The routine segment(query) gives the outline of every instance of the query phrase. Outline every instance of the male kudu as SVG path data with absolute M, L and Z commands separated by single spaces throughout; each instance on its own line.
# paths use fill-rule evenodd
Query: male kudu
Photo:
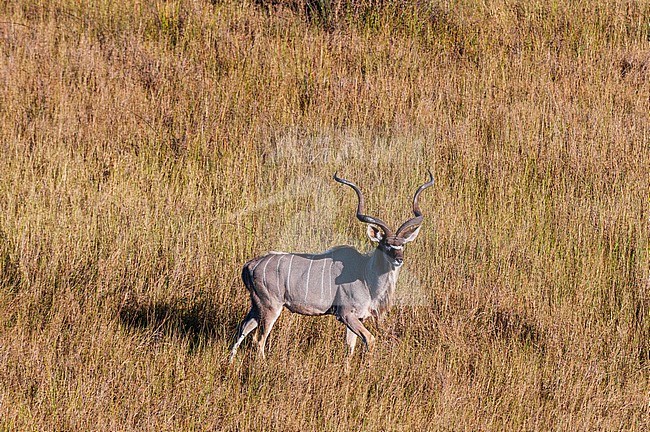
M 338 246 L 319 254 L 284 253 L 274 252 L 252 259 L 243 266 L 242 279 L 250 294 L 252 307 L 240 325 L 235 341 L 231 348 L 230 361 L 234 358 L 240 344 L 248 334 L 259 326 L 256 336 L 259 354 L 263 359 L 266 340 L 283 307 L 292 312 L 304 315 L 333 315 L 347 326 L 346 340 L 351 356 L 355 348 L 357 336 L 362 338 L 368 349 L 372 349 L 374 337 L 361 322 L 371 316 L 379 317 L 389 309 L 403 258 L 404 245 L 417 237 L 423 218 L 418 202 L 418 197 L 423 190 L 434 184 L 433 175 L 429 172 L 430 180 L 418 188 L 413 199 L 413 217 L 406 221 L 394 233 L 383 220 L 364 214 L 364 197 L 359 188 L 351 182 L 333 175 L 336 181 L 351 187 L 358 195 L 357 219 L 367 224 L 367 234 L 371 241 L 376 242 L 376 249 L 366 255 L 349 246 Z

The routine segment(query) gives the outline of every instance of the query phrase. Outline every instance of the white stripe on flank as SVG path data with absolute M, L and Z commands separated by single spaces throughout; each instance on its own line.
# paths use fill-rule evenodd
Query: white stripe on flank
M 296 255 L 291 255 L 290 263 L 289 266 L 288 275 L 286 283 L 286 288 L 289 295 L 290 293 L 290 286 L 291 284 L 290 279 L 292 266 L 292 262 L 295 256 Z
M 264 260 L 262 259 L 258 260 L 255 264 L 255 265 L 251 270 L 251 274 L 253 274 L 258 265 Z
M 309 279 L 311 267 L 313 263 L 313 256 L 312 259 L 309 259 L 309 265 L 306 279 L 305 288 L 305 295 L 304 299 L 306 302 L 308 294 Z
M 333 258 L 330 263 L 329 274 L 329 278 L 330 282 L 329 284 L 329 288 L 330 300 L 332 297 L 332 278 L 333 280 L 332 273 L 332 267 L 334 262 Z
M 326 268 L 327 261 L 328 260 L 324 259 L 322 272 L 321 273 L 321 301 L 323 297 L 324 280 L 325 266 Z
M 276 267 L 277 285 L 279 289 L 280 283 L 280 276 L 279 271 L 280 263 L 282 259 L 285 255 L 283 253 L 279 258 Z
M 274 257 L 270 256 L 272 257 L 267 257 L 266 262 L 263 268 L 263 283 L 265 287 L 266 285 L 266 269 L 269 263 L 272 259 Z

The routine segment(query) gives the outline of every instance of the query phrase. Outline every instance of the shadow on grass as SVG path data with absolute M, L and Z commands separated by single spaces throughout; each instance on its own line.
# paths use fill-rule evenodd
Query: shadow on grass
M 478 334 L 482 334 L 493 340 L 500 340 L 516 342 L 524 346 L 528 346 L 541 353 L 546 353 L 547 336 L 543 327 L 535 320 L 521 314 L 516 311 L 492 305 L 473 307 L 460 298 L 447 304 L 439 300 L 433 302 L 430 308 L 430 313 L 435 316 L 443 322 L 449 322 L 451 317 L 466 316 L 470 324 L 469 329 Z
M 190 352 L 202 349 L 208 343 L 214 340 L 218 340 L 228 344 L 233 336 L 242 317 L 230 309 L 221 309 L 205 302 L 195 302 L 191 304 L 185 304 L 179 301 L 175 302 L 160 302 L 139 304 L 131 302 L 121 307 L 119 313 L 119 320 L 127 328 L 148 333 L 154 342 L 160 341 L 165 338 L 179 337 L 188 340 Z
M 475 319 L 481 327 L 485 328 L 493 338 L 507 340 L 514 340 L 524 345 L 527 345 L 542 353 L 546 351 L 546 347 L 544 333 L 535 322 L 528 319 L 515 312 L 501 309 L 491 310 L 484 308 L 479 308 L 475 313 Z

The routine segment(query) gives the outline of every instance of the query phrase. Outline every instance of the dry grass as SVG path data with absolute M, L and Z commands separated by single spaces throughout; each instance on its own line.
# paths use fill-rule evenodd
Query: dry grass
M 650 421 L 650 306 L 648 258 L 650 135 L 650 7 L 642 1 L 537 2 L 524 0 L 403 2 L 289 1 L 272 2 L 144 1 L 0 1 L 0 430 L 646 430 Z M 340 242 L 364 245 L 364 230 L 353 217 L 354 196 L 329 179 L 335 169 L 364 186 L 371 212 L 395 224 L 408 216 L 409 198 L 431 166 L 438 183 L 422 197 L 427 219 L 419 240 L 410 247 L 400 289 L 404 300 L 374 332 L 379 337 L 375 353 L 359 355 L 349 376 L 340 371 L 345 352 L 342 326 L 330 318 L 312 319 L 283 315 L 271 336 L 269 363 L 256 363 L 251 346 L 244 346 L 234 367 L 225 364 L 227 345 L 249 302 L 238 275 L 244 261 L 269 249 L 316 251 Z

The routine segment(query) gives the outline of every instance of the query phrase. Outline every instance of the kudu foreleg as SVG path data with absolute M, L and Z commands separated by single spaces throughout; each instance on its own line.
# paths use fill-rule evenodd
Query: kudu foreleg
M 346 343 L 348 347 L 348 356 L 352 358 L 353 355 L 357 340 L 357 336 L 353 331 L 348 328 L 346 328 Z
M 350 355 L 353 353 L 356 342 L 356 337 L 353 340 L 350 335 L 350 331 L 356 336 L 361 337 L 361 338 L 370 352 L 374 345 L 375 338 L 357 317 L 351 313 L 347 313 L 340 316 L 341 320 L 348 328 L 348 333 L 346 336 L 346 341 L 350 350 Z

